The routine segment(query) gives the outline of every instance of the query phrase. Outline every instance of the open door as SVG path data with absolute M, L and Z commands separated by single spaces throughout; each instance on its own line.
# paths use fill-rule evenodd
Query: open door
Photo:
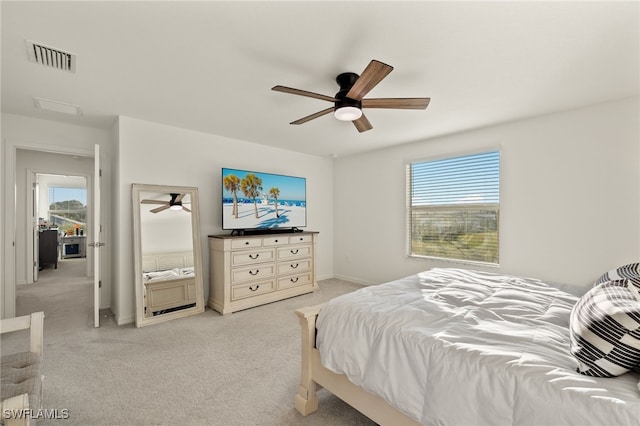
M 93 204 L 94 208 L 93 211 L 94 217 L 92 233 L 93 238 L 93 242 L 87 245 L 94 248 L 94 311 L 94 327 L 99 327 L 100 313 L 100 294 L 101 282 L 100 278 L 101 274 L 100 265 L 102 248 L 104 244 L 101 240 L 101 191 L 100 193 L 101 183 L 100 156 L 99 144 L 95 144 L 94 153 L 94 159 Z
M 32 220 L 33 244 L 33 282 L 38 282 L 39 266 L 39 233 L 40 229 L 38 215 L 38 205 L 39 201 L 38 199 L 39 195 L 38 191 L 39 191 L 38 181 L 36 176 L 34 176 L 34 181 L 32 184 L 32 210 L 31 214 Z

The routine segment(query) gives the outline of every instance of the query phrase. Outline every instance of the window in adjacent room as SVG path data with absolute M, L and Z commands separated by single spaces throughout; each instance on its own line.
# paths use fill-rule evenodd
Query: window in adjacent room
M 407 165 L 408 214 L 408 250 L 410 256 L 423 256 L 495 264 L 499 264 L 499 201 L 500 151 L 485 152 L 449 158 L 411 163 Z
M 86 188 L 70 188 L 49 186 L 49 220 L 52 226 L 57 226 L 66 234 L 77 234 L 81 229 L 83 234 L 86 232 L 87 212 L 87 192 Z

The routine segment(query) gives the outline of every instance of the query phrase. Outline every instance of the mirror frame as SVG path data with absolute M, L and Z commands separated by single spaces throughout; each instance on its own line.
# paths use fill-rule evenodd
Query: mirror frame
M 132 188 L 134 261 L 136 312 L 136 327 L 141 327 L 201 313 L 205 311 L 204 298 L 203 273 L 200 232 L 198 189 L 193 187 L 140 184 L 133 183 Z M 143 271 L 142 263 L 143 259 L 141 237 L 142 224 L 141 219 L 141 198 L 143 192 L 160 192 L 168 194 L 175 193 L 185 193 L 189 195 L 191 202 L 191 218 L 196 299 L 196 305 L 193 307 L 147 318 L 144 314 Z

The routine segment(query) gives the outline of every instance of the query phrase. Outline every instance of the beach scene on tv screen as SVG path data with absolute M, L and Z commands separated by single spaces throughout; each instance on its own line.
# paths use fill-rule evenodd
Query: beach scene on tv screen
M 223 229 L 260 229 L 302 227 L 306 226 L 306 183 L 305 178 L 231 169 L 222 169 L 223 205 L 222 213 L 223 217 Z

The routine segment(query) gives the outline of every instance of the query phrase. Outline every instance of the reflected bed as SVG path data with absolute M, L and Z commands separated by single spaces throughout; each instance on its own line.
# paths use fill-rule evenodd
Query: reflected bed
M 151 317 L 194 307 L 196 302 L 196 295 L 195 278 L 193 262 L 193 252 L 152 253 L 143 255 L 143 278 L 144 290 L 143 294 L 144 302 L 144 317 Z

